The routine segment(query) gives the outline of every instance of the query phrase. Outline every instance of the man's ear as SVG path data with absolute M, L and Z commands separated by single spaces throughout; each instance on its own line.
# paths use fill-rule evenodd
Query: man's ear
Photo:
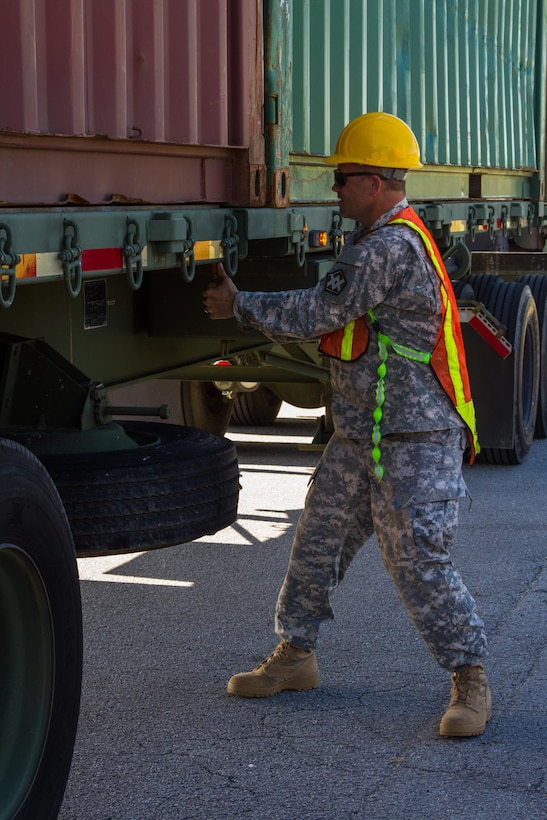
M 382 189 L 382 184 L 380 176 L 374 176 L 370 178 L 371 188 L 372 192 L 375 196 L 379 194 Z

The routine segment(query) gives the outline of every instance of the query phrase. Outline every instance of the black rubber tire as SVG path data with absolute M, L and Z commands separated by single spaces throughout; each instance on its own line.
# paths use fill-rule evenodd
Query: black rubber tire
M 280 398 L 273 393 L 268 387 L 261 385 L 255 391 L 248 393 L 238 393 L 233 402 L 232 419 L 232 424 L 243 426 L 268 426 L 274 423 L 278 415 L 282 402 Z
M 233 523 L 236 518 L 239 488 L 239 472 L 234 444 L 230 441 L 193 428 L 157 423 L 126 421 L 119 424 L 139 446 L 134 449 L 101 453 L 42 456 L 42 460 L 57 485 L 71 525 L 77 554 L 83 556 L 141 551 L 179 544 L 213 533 Z
M 500 276 L 496 274 L 480 273 L 478 274 L 468 274 L 458 281 L 471 285 L 473 289 L 476 301 L 482 302 L 488 309 L 488 302 L 493 303 L 490 294 L 497 288 L 504 283 Z
M 221 392 L 210 382 L 181 381 L 180 385 L 181 393 L 181 411 L 183 424 L 203 430 L 218 436 L 223 436 L 226 432 L 231 419 L 233 401 L 223 396 Z
M 58 815 L 70 769 L 79 714 L 82 671 L 82 624 L 80 590 L 73 541 L 62 503 L 51 479 L 41 464 L 30 452 L 14 441 L 0 440 L 0 641 L 2 660 L 0 679 L 0 820 L 52 820 Z
M 474 291 L 472 287 L 468 282 L 461 280 L 455 280 L 451 282 L 457 300 L 467 301 L 471 301 L 475 299 L 475 295 Z
M 505 335 L 513 345 L 514 381 L 513 395 L 506 398 L 513 403 L 515 436 L 512 448 L 482 448 L 481 459 L 489 463 L 502 464 L 519 464 L 524 460 L 533 442 L 538 404 L 540 365 L 540 342 L 538 317 L 535 301 L 528 286 L 518 282 L 503 282 L 502 286 L 491 291 L 490 298 L 495 297 L 484 306 L 507 328 Z
M 535 300 L 538 314 L 540 338 L 540 379 L 535 434 L 536 438 L 547 438 L 547 432 L 547 275 L 533 274 L 524 274 L 517 281 L 529 285 Z

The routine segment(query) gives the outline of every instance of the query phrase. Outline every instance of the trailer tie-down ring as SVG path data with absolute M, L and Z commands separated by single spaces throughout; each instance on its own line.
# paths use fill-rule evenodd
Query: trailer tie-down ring
M 82 248 L 78 243 L 78 228 L 75 222 L 65 219 L 63 221 L 63 238 L 62 242 L 63 246 L 58 255 L 58 257 L 62 264 L 66 287 L 69 295 L 75 298 L 79 295 L 81 289 L 82 277 Z
M 16 286 L 16 267 L 20 261 L 19 255 L 13 252 L 11 247 L 12 239 L 11 228 L 6 223 L 0 223 L 0 302 L 3 307 L 10 307 L 14 301 Z M 4 277 L 8 277 L 8 282 L 4 283 Z M 6 289 L 3 284 L 7 284 Z
M 333 212 L 332 219 L 332 223 L 330 233 L 330 237 L 332 242 L 333 252 L 335 257 L 338 257 L 342 251 L 343 243 L 342 218 L 339 212 Z
M 195 276 L 195 256 L 194 249 L 195 241 L 192 236 L 193 232 L 193 221 L 186 215 L 184 219 L 187 225 L 186 238 L 181 240 L 182 246 L 182 250 L 177 253 L 177 259 L 180 265 L 180 269 L 183 281 L 187 284 L 191 283 Z
M 143 269 L 142 254 L 143 246 L 140 242 L 140 228 L 138 222 L 128 217 L 126 221 L 127 231 L 124 245 L 122 249 L 122 255 L 125 260 L 125 266 L 128 282 L 131 289 L 135 291 L 141 287 L 143 280 Z
M 533 233 L 536 215 L 535 208 L 533 204 L 529 202 L 527 213 L 527 224 L 528 234 L 530 235 Z
M 238 249 L 239 237 L 237 233 L 237 221 L 234 215 L 230 214 L 226 214 L 225 219 L 224 236 L 220 243 L 224 253 L 223 263 L 227 274 L 232 278 L 235 276 L 238 268 L 239 254 Z

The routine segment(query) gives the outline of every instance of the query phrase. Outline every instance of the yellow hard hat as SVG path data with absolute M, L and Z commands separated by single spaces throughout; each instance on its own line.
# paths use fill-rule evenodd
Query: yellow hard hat
M 382 112 L 370 112 L 359 116 L 348 123 L 339 136 L 334 153 L 323 161 L 329 164 L 336 165 L 344 163 L 354 163 L 379 167 L 409 169 L 422 167 L 418 143 L 412 131 L 406 123 L 394 115 Z

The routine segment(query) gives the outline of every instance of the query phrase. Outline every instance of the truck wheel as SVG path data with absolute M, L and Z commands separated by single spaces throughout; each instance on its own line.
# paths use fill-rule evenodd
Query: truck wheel
M 504 282 L 502 287 L 496 288 L 494 302 L 484 305 L 507 329 L 505 335 L 514 347 L 512 355 L 514 370 L 513 395 L 507 398 L 513 403 L 514 421 L 514 440 L 512 448 L 485 448 L 481 451 L 482 459 L 490 463 L 503 464 L 519 464 L 524 460 L 533 442 L 537 411 L 540 367 L 540 347 L 539 326 L 536 305 L 529 287 L 523 283 L 513 282 Z
M 466 301 L 475 300 L 475 294 L 473 289 L 471 285 L 466 281 L 459 280 L 455 280 L 451 282 L 457 300 Z
M 499 287 L 503 286 L 504 282 L 500 276 L 496 274 L 482 273 L 476 274 L 467 274 L 460 282 L 469 284 L 472 287 L 475 300 L 482 303 L 488 308 L 488 303 L 492 304 Z
M 197 429 L 168 424 L 124 421 L 120 425 L 137 446 L 133 449 L 94 453 L 80 453 L 40 456 L 57 486 L 71 524 L 77 555 L 82 556 L 140 551 L 179 544 L 214 532 L 233 523 L 237 513 L 239 486 L 238 464 L 234 444 L 230 441 Z
M 268 388 L 264 386 L 259 386 L 258 390 L 248 393 L 238 393 L 233 402 L 232 419 L 232 423 L 236 425 L 247 426 L 267 426 L 273 424 L 279 412 L 282 401 Z
M 52 481 L 39 461 L 27 450 L 14 441 L 0 440 L 0 642 L 2 659 L 0 679 L 0 819 L 5 820 L 56 819 L 62 801 L 71 763 L 79 713 L 82 667 L 82 627 L 80 590 L 73 541 L 62 503 Z
M 529 285 L 535 300 L 538 314 L 540 338 L 540 379 L 535 434 L 536 438 L 547 438 L 547 432 L 547 276 L 535 274 L 525 274 L 516 281 Z
M 210 382 L 181 381 L 180 385 L 181 393 L 181 402 L 182 424 L 201 429 L 218 436 L 223 436 L 226 432 L 231 418 L 233 401 L 224 397 L 220 391 Z

